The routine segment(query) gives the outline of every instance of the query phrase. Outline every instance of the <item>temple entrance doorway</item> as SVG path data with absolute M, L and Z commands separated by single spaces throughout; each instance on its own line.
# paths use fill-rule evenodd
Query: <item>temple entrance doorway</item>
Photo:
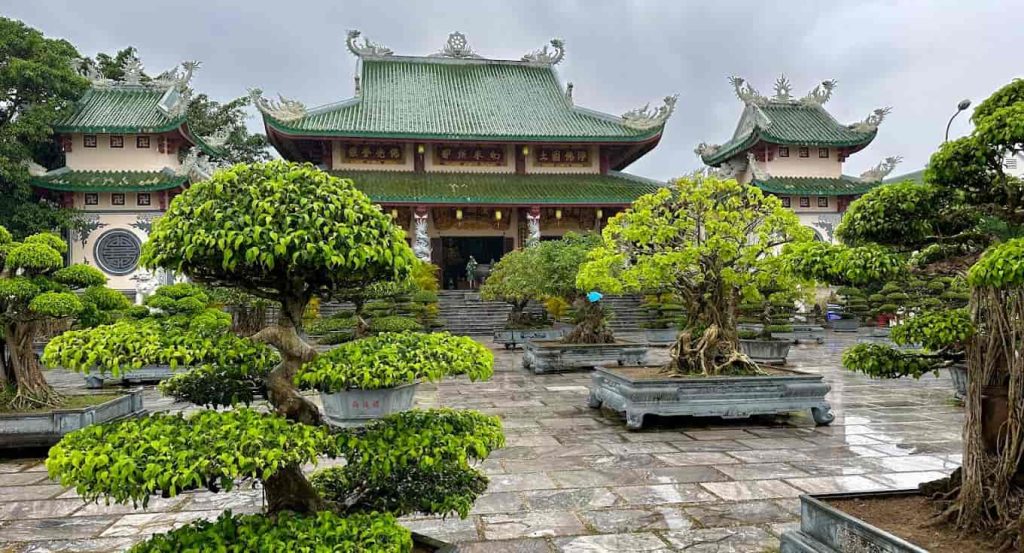
M 440 238 L 441 246 L 441 254 L 442 284 L 445 289 L 471 289 L 471 284 L 467 274 L 467 265 L 471 256 L 477 264 L 475 287 L 479 287 L 481 281 L 489 271 L 491 264 L 501 258 L 507 250 L 512 248 L 510 243 L 506 249 L 506 243 L 512 240 L 498 236 L 486 237 L 444 237 Z

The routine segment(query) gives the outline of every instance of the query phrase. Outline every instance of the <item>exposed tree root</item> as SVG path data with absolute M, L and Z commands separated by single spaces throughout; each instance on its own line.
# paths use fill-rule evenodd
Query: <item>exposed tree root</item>
M 745 375 L 767 374 L 737 348 L 737 343 L 734 337 L 730 338 L 716 323 L 707 327 L 695 340 L 693 329 L 684 330 L 670 349 L 671 360 L 664 368 L 666 372 L 678 374 L 699 374 L 705 376 L 715 376 L 724 374 Z

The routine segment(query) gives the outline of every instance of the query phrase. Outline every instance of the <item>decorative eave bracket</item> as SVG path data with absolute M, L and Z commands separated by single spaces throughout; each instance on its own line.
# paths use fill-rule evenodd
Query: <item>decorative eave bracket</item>
M 552 38 L 549 43 L 553 51 L 549 51 L 547 44 L 542 48 L 529 53 L 522 57 L 522 61 L 532 63 L 546 65 L 555 65 L 559 63 L 563 60 L 565 53 L 565 43 L 563 39 L 557 38 Z
M 862 121 L 849 125 L 849 129 L 859 132 L 867 133 L 876 131 L 887 115 L 893 110 L 890 106 L 876 109 Z
M 364 38 L 361 45 L 357 42 L 361 35 L 361 31 L 353 29 L 347 32 L 346 45 L 351 53 L 359 57 L 383 57 L 392 55 L 393 51 L 379 43 L 373 42 L 368 39 Z
M 664 125 L 674 111 L 678 99 L 678 95 L 673 95 L 664 97 L 662 106 L 652 109 L 649 103 L 641 108 L 634 109 L 622 114 L 623 124 L 631 129 L 642 130 L 647 130 Z
M 303 103 L 296 100 L 292 100 L 280 95 L 278 96 L 278 100 L 270 100 L 262 97 L 262 90 L 257 88 L 251 88 L 249 91 L 250 98 L 254 106 L 262 113 L 278 121 L 285 122 L 291 122 L 302 118 L 307 115 L 307 110 Z
M 764 168 L 760 165 L 753 152 L 747 152 L 747 163 L 755 180 L 763 181 L 771 179 L 772 175 Z

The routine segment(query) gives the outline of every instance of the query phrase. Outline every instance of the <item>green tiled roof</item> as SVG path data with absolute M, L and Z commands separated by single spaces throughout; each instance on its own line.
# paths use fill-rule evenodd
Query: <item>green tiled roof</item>
M 899 175 L 893 177 L 889 177 L 883 180 L 883 184 L 887 184 L 908 181 L 920 183 L 924 183 L 924 178 L 925 168 L 912 172 Z
M 639 196 L 656 191 L 663 183 L 613 171 L 606 175 L 596 174 L 538 174 L 530 175 L 487 173 L 447 173 L 368 171 L 331 171 L 336 176 L 352 179 L 357 187 L 377 203 L 501 204 L 523 205 L 542 204 L 606 204 L 617 205 L 630 203 Z
M 754 180 L 751 184 L 766 192 L 785 195 L 820 196 L 834 196 L 857 195 L 863 194 L 880 184 L 879 182 L 865 182 L 853 177 L 844 175 L 838 178 L 816 177 L 774 177 L 763 180 Z
M 511 61 L 406 57 L 362 59 L 361 94 L 345 101 L 312 109 L 301 119 L 284 122 L 265 115 L 265 121 L 275 129 L 292 135 L 426 139 L 571 141 L 642 141 L 660 134 L 664 125 L 642 130 L 627 127 L 620 117 L 575 107 L 568 101 L 552 67 Z
M 54 125 L 55 132 L 123 133 L 163 132 L 177 128 L 185 122 L 185 116 L 169 117 L 164 109 L 179 101 L 175 89 L 159 88 L 141 85 L 114 85 L 106 88 L 96 87 L 90 88 L 77 103 L 73 112 Z
M 187 176 L 179 175 L 168 169 L 161 171 L 86 171 L 59 169 L 40 176 L 33 177 L 30 182 L 34 186 L 55 191 L 114 192 L 147 192 L 171 189 L 184 185 L 188 180 Z
M 703 161 L 709 165 L 716 166 L 762 141 L 774 144 L 822 147 L 864 147 L 873 140 L 878 131 L 860 132 L 838 122 L 821 106 L 787 102 L 770 102 L 764 106 L 748 105 L 745 109 L 733 137 L 714 152 L 703 156 Z

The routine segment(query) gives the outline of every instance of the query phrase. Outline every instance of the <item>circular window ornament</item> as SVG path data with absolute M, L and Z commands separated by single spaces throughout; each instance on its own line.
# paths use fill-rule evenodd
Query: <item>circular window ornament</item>
M 141 243 L 138 237 L 130 231 L 119 229 L 115 229 L 103 233 L 96 242 L 94 248 L 94 257 L 99 267 L 105 272 L 112 275 L 123 275 L 133 272 L 138 265 L 141 253 Z

